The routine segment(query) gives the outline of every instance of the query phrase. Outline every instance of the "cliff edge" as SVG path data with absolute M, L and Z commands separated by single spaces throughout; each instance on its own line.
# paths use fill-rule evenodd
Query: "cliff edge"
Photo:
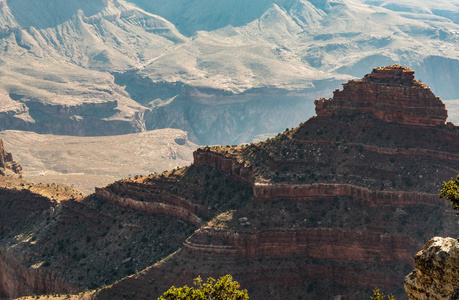
M 375 286 L 393 293 L 397 299 L 407 299 L 402 283 L 404 278 L 414 267 L 412 258 L 432 236 L 457 236 L 456 216 L 449 204 L 437 196 L 442 182 L 459 173 L 459 127 L 445 123 L 447 114 L 440 100 L 420 83 L 414 80 L 412 71 L 403 67 L 391 66 L 375 70 L 363 79 L 349 82 L 333 99 L 316 101 L 318 116 L 263 142 L 231 147 L 202 147 L 194 153 L 194 162 L 191 166 L 162 173 L 124 179 L 102 188 L 86 198 L 58 202 L 44 199 L 42 208 L 33 209 L 18 190 L 0 190 L 0 227 L 5 228 L 0 245 L 26 269 L 58 274 L 62 281 L 59 292 L 46 281 L 34 288 L 22 289 L 8 285 L 22 275 L 18 271 L 1 282 L 2 270 L 0 266 L 0 299 L 35 293 L 70 292 L 109 286 L 96 292 L 95 300 L 149 299 L 157 297 L 171 286 L 190 285 L 195 277 L 219 277 L 229 273 L 248 290 L 251 299 L 365 299 Z M 18 270 L 12 262 L 5 270 Z
M 13 160 L 13 157 L 11 153 L 7 152 L 4 146 L 3 141 L 4 140 L 0 139 L 0 175 L 11 177 L 15 177 L 22 178 L 23 171 L 21 165 L 17 162 Z

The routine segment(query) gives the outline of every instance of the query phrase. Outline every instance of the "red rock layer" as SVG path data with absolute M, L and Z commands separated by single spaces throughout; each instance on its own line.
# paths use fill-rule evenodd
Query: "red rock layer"
M 439 200 L 437 195 L 433 194 L 398 191 L 373 191 L 369 189 L 347 184 L 332 184 L 319 183 L 315 184 L 294 185 L 284 184 L 255 184 L 253 188 L 254 196 L 258 199 L 289 198 L 289 199 L 299 201 L 299 200 L 308 201 L 320 200 L 325 197 L 346 196 L 365 201 L 370 206 L 376 207 L 380 205 L 415 205 L 436 206 L 440 204 Z M 445 201 L 443 207 L 448 208 L 448 205 Z
M 181 203 L 179 203 L 183 205 L 172 205 L 159 202 L 146 202 L 138 201 L 128 198 L 121 197 L 116 194 L 109 191 L 103 188 L 96 188 L 96 196 L 107 200 L 113 203 L 139 211 L 147 212 L 151 213 L 162 214 L 177 217 L 194 225 L 198 227 L 202 226 L 202 220 L 196 215 Z M 159 196 L 157 200 L 160 200 Z
M 228 175 L 232 178 L 241 182 L 250 183 L 254 182 L 253 173 L 251 168 L 245 167 L 237 163 L 235 159 L 231 157 L 226 156 L 210 151 L 206 151 L 202 149 L 199 149 L 193 153 L 194 161 L 193 165 L 197 167 L 204 166 L 209 166 L 217 169 Z
M 235 255 L 241 257 L 249 257 L 301 255 L 316 258 L 347 262 L 349 261 L 370 262 L 408 261 L 412 259 L 412 253 L 409 249 L 413 247 L 421 247 L 422 244 L 404 235 L 392 235 L 373 232 L 351 232 L 336 228 L 313 228 L 291 229 L 261 231 L 255 234 L 241 235 L 213 234 L 225 240 L 228 245 L 214 245 L 195 243 L 193 238 L 187 240 L 184 244 L 187 248 L 197 251 L 218 254 Z
M 414 79 L 414 71 L 408 68 L 399 66 L 391 66 L 383 68 L 375 68 L 372 73 L 359 80 L 352 80 L 343 85 L 343 91 L 335 90 L 333 98 L 329 99 L 322 98 L 315 101 L 317 116 L 349 115 L 350 116 L 365 113 L 370 113 L 376 118 L 388 122 L 393 122 L 410 125 L 429 126 L 443 125 L 446 123 L 447 113 L 445 106 L 440 99 L 433 94 L 429 87 L 415 80 Z

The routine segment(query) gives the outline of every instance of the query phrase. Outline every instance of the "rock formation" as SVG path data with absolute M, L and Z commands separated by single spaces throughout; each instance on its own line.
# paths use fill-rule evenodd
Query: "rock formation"
M 451 296 L 455 289 L 459 284 L 459 243 L 456 239 L 435 237 L 428 242 L 422 251 L 418 252 L 415 257 L 415 270 L 408 275 L 405 279 L 405 289 L 410 300 L 415 300 L 432 299 L 441 300 L 458 299 Z
M 363 79 L 350 82 L 330 100 L 316 100 L 317 117 L 264 142 L 237 147 L 204 147 L 194 152 L 194 164 L 186 170 L 142 178 L 109 186 L 105 190 L 119 195 L 123 202 L 135 201 L 179 205 L 205 220 L 213 219 L 186 240 L 181 250 L 137 276 L 130 277 L 99 293 L 98 299 L 121 299 L 133 290 L 138 298 L 158 295 L 172 285 L 190 284 L 195 276 L 219 276 L 229 273 L 246 288 L 253 299 L 301 298 L 306 299 L 330 299 L 337 296 L 358 299 L 368 297 L 375 286 L 395 294 L 398 300 L 406 296 L 401 284 L 406 273 L 412 269 L 412 257 L 432 235 L 455 232 L 454 214 L 447 203 L 437 197 L 442 182 L 459 173 L 459 128 L 445 122 L 447 113 L 442 102 L 424 85 L 416 81 L 410 69 L 397 66 L 376 69 Z M 225 186 L 232 182 L 252 189 L 248 201 L 229 200 L 216 203 L 217 199 L 205 202 L 196 190 L 216 190 L 218 195 L 225 195 L 218 191 L 221 184 L 211 180 L 209 175 L 193 178 L 198 174 L 206 174 L 210 169 L 225 176 Z M 195 182 L 192 189 L 183 182 Z M 104 199 L 103 188 L 97 194 Z M 171 202 L 177 195 L 183 200 Z M 175 209 L 164 214 L 176 215 Z M 168 197 L 160 198 L 162 192 Z
M 444 103 L 432 93 L 429 87 L 422 83 L 414 79 L 414 71 L 406 67 L 398 66 L 390 66 L 381 68 L 375 68 L 372 73 L 367 75 L 362 79 L 350 81 L 343 85 L 343 91 L 335 90 L 333 99 L 319 99 L 315 101 L 317 116 L 346 115 L 350 116 L 359 113 L 370 113 L 376 118 L 384 121 L 410 125 L 431 126 L 443 125 L 446 123 L 447 113 Z
M 455 215 L 448 203 L 437 197 L 442 182 L 459 173 L 459 127 L 443 122 L 446 111 L 429 90 L 414 81 L 412 72 L 405 68 L 393 66 L 376 70 L 364 79 L 356 92 L 353 81 L 332 99 L 316 101 L 318 116 L 267 141 L 238 147 L 203 147 L 194 152 L 194 164 L 186 168 L 121 180 L 103 188 L 85 199 L 49 202 L 50 206 L 28 212 L 16 191 L 0 190 L 15 196 L 0 197 L 0 225 L 4 230 L 0 243 L 10 256 L 18 257 L 22 266 L 59 274 L 62 290 L 83 290 L 117 282 L 96 294 L 97 299 L 139 299 L 156 297 L 173 285 L 191 284 L 197 275 L 217 277 L 229 273 L 247 289 L 251 299 L 329 299 L 337 298 L 360 299 L 368 298 L 373 288 L 378 287 L 395 294 L 398 300 L 406 297 L 402 284 L 404 276 L 413 269 L 412 257 L 432 235 L 456 235 Z M 400 84 L 413 87 L 413 93 L 405 87 L 392 89 L 389 97 L 381 92 Z M 8 285 L 3 285 L 3 295 L 17 295 Z M 148 266 L 152 266 L 130 277 L 124 277 Z M 404 109 L 403 103 L 409 103 L 409 109 Z M 420 95 L 417 102 L 413 94 Z M 17 237 L 23 237 L 18 244 Z
M 2 139 L 0 139 L 0 175 L 6 176 L 17 177 L 22 178 L 22 168 L 19 163 L 15 162 L 13 159 L 12 154 L 6 151 Z

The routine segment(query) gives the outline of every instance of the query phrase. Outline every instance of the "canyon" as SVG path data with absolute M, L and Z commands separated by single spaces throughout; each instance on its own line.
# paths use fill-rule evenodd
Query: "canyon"
M 458 72 L 459 2 L 455 0 L 404 0 L 268 0 L 248 1 L 186 0 L 85 0 L 77 1 L 33 0 L 0 0 L 0 139 L 0 199 L 0 298 L 8 299 L 25 295 L 80 292 L 90 288 L 95 298 L 152 298 L 174 284 L 191 284 L 193 277 L 233 274 L 254 299 L 302 298 L 367 298 L 375 285 L 405 300 L 402 280 L 415 266 L 410 258 L 433 236 L 457 236 L 453 211 L 437 195 L 441 182 L 459 173 L 458 133 L 459 89 L 455 79 Z
M 267 0 L 249 3 L 240 0 L 224 3 L 212 0 L 174 1 L 113 0 L 81 1 L 66 5 L 53 1 L 1 1 L 0 14 L 0 78 L 0 130 L 22 130 L 45 134 L 84 136 L 120 135 L 167 128 L 181 129 L 187 132 L 192 142 L 202 145 L 249 143 L 259 134 L 272 134 L 294 126 L 314 115 L 314 99 L 332 94 L 342 81 L 363 76 L 370 67 L 396 63 L 410 66 L 443 100 L 459 99 L 459 91 L 454 81 L 458 68 L 457 49 L 459 26 L 456 21 L 459 9 L 456 1 L 410 1 L 408 5 L 391 1 L 355 0 L 291 0 L 287 1 Z
M 194 165 L 164 176 L 180 186 L 190 173 L 202 168 L 217 170 L 233 181 L 251 187 L 251 199 L 215 216 L 186 240 L 182 248 L 166 259 L 141 272 L 98 292 L 96 299 L 111 299 L 155 297 L 170 286 L 190 285 L 197 275 L 218 277 L 229 272 L 256 299 L 347 297 L 351 299 L 368 297 L 375 286 L 391 292 L 399 299 L 407 299 L 402 285 L 403 279 L 412 269 L 414 255 L 430 237 L 457 232 L 454 213 L 447 202 L 438 198 L 441 182 L 458 173 L 457 146 L 458 127 L 446 122 L 447 112 L 441 100 L 433 95 L 429 88 L 415 80 L 412 70 L 397 65 L 374 70 L 363 79 L 349 82 L 330 99 L 316 100 L 317 116 L 264 142 L 238 147 L 203 147 L 194 152 Z M 183 216 L 204 216 L 199 208 L 155 196 L 151 190 L 163 185 L 160 175 L 139 178 L 133 183 L 121 182 L 105 189 L 126 200 L 179 206 L 188 210 Z M 175 194 L 199 205 L 203 200 L 190 193 L 184 195 L 181 188 L 170 188 Z M 401 110 L 402 103 L 408 103 L 411 111 Z M 388 95 L 378 91 L 391 91 Z M 176 215 L 171 209 L 167 214 Z
M 266 141 L 237 146 L 207 146 L 197 149 L 193 155 L 193 164 L 161 173 L 126 178 L 97 189 L 95 193 L 86 197 L 70 190 L 63 194 L 63 188 L 55 185 L 37 187 L 24 182 L 0 190 L 0 201 L 3 225 L 0 246 L 4 260 L 0 267 L 2 271 L 2 298 L 9 298 L 36 293 L 78 293 L 89 287 L 94 299 L 138 299 L 158 297 L 171 286 L 191 285 L 194 278 L 232 274 L 253 299 L 271 299 L 368 298 L 374 286 L 393 293 L 397 299 L 406 299 L 402 279 L 414 269 L 413 257 L 432 236 L 454 235 L 458 232 L 455 213 L 446 201 L 438 198 L 441 182 L 459 173 L 459 128 L 448 121 L 446 108 L 427 86 L 415 80 L 413 71 L 400 65 L 375 69 L 363 78 L 346 82 L 342 91 L 335 91 L 333 98 L 316 100 L 317 116 Z M 31 215 L 24 212 L 24 202 L 13 199 L 43 199 Z M 58 287 L 45 284 L 50 276 L 57 279 Z M 22 285 L 11 286 L 11 278 L 21 278 Z M 410 103 L 408 110 L 400 109 L 404 103 Z M 44 283 L 31 286 L 30 280 Z

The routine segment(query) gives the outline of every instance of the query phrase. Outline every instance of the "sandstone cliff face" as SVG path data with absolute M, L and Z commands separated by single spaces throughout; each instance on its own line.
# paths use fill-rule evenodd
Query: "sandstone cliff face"
M 318 100 L 316 104 L 318 116 L 267 141 L 240 147 L 204 147 L 194 152 L 194 163 L 190 170 L 215 170 L 226 177 L 226 182 L 236 182 L 249 188 L 251 192 L 249 201 L 235 203 L 234 210 L 226 211 L 220 206 L 212 207 L 213 200 L 205 203 L 211 220 L 185 241 L 183 248 L 167 260 L 160 262 L 141 275 L 126 279 L 98 294 L 98 299 L 121 299 L 129 294 L 124 291 L 136 290 L 136 297 L 156 296 L 172 285 L 190 284 L 195 276 L 219 276 L 230 273 L 246 288 L 253 299 L 330 299 L 336 296 L 358 299 L 367 298 L 375 286 L 393 292 L 399 300 L 406 297 L 401 284 L 406 273 L 412 269 L 412 257 L 431 236 L 456 231 L 454 214 L 447 203 L 437 197 L 441 182 L 459 173 L 459 127 L 445 123 L 447 114 L 443 104 L 427 87 L 416 81 L 411 70 L 396 65 L 386 68 L 376 69 L 364 79 L 350 82 L 330 100 Z M 142 201 L 165 202 L 153 194 L 152 186 L 163 186 L 161 193 L 170 193 L 184 198 L 190 203 L 201 204 L 194 189 L 185 194 L 173 187 L 183 184 L 183 177 L 178 176 L 170 188 L 164 186 L 164 180 L 157 176 L 142 179 L 135 188 L 125 184 L 123 191 L 116 191 L 113 186 L 105 188 L 116 194 L 133 197 Z M 210 178 L 193 181 L 202 189 L 217 188 L 216 182 L 209 183 Z M 152 197 L 139 196 L 136 191 L 143 186 Z M 154 280 L 154 286 L 142 284 Z
M 79 291 L 79 287 L 71 284 L 64 279 L 61 273 L 47 267 L 46 266 L 44 257 L 40 257 L 33 250 L 29 251 L 24 245 L 30 244 L 36 246 L 37 226 L 47 227 L 45 223 L 46 218 L 50 218 L 55 210 L 56 202 L 51 199 L 25 189 L 19 190 L 0 188 L 0 299 L 11 299 L 26 295 L 50 293 L 74 293 Z M 5 178 L 0 178 L 2 185 Z M 24 185 L 23 181 L 19 182 Z
M 101 198 L 107 199 L 109 201 L 121 205 L 121 206 L 131 208 L 139 211 L 143 211 L 158 214 L 163 214 L 172 216 L 183 220 L 192 224 L 197 227 L 202 226 L 202 220 L 194 213 L 199 208 L 195 205 L 193 210 L 188 207 L 193 205 L 187 205 L 186 200 L 178 202 L 178 205 L 174 205 L 163 203 L 161 202 L 168 202 L 176 199 L 169 199 L 166 197 L 158 197 L 159 202 L 144 202 L 128 198 L 121 197 L 104 189 L 100 188 L 96 188 L 95 195 Z
M 441 100 L 432 93 L 429 87 L 415 80 L 414 79 L 414 71 L 408 68 L 399 66 L 390 66 L 382 68 L 375 68 L 371 74 L 366 75 L 363 79 L 351 81 L 343 85 L 343 91 L 335 90 L 333 99 L 320 99 L 315 101 L 317 116 L 348 115 L 354 115 L 360 113 L 370 113 L 376 118 L 388 122 L 394 122 L 411 125 L 428 126 L 444 125 L 448 116 L 444 105 Z
M 6 176 L 17 177 L 22 177 L 23 171 L 22 173 L 22 168 L 19 163 L 15 162 L 13 159 L 12 154 L 6 151 L 2 139 L 0 139 L 0 175 Z
M 199 149 L 193 153 L 194 162 L 194 166 L 209 166 L 213 168 L 217 169 L 233 179 L 244 183 L 251 184 L 254 180 L 253 173 L 252 169 L 237 163 L 234 158 L 224 156 L 220 154 L 208 151 L 204 151 L 201 149 Z
M 459 282 L 459 243 L 456 239 L 435 237 L 426 244 L 423 250 L 416 254 L 415 259 L 415 270 L 408 275 L 405 279 L 405 289 L 410 300 L 436 299 L 441 300 L 457 299 L 451 297 L 454 291 Z

